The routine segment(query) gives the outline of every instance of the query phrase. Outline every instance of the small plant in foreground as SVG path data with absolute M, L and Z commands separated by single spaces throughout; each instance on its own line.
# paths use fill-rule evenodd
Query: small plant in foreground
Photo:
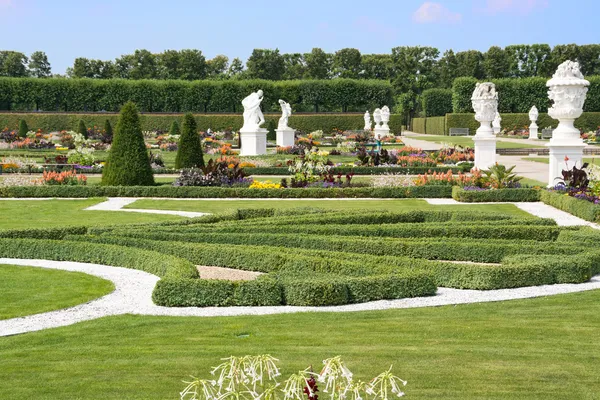
M 292 375 L 281 383 L 277 379 L 281 374 L 277 364 L 279 360 L 269 355 L 231 357 L 222 359 L 223 363 L 211 370 L 214 379 L 195 379 L 190 382 L 183 382 L 188 384 L 180 394 L 181 400 L 223 400 L 228 399 L 243 400 L 318 400 L 318 387 L 317 382 L 326 385 L 321 393 L 327 393 L 329 400 L 387 400 L 395 396 L 400 397 L 404 396 L 403 388 L 407 382 L 392 374 L 391 367 L 368 382 L 354 380 L 353 374 L 339 356 L 324 360 L 321 372 L 317 374 L 309 367 Z

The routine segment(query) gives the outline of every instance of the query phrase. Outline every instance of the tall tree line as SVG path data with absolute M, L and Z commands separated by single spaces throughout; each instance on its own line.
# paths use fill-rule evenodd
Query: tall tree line
M 393 48 L 390 54 L 363 54 L 357 49 L 347 48 L 330 53 L 315 47 L 310 53 L 282 53 L 277 49 L 254 49 L 245 64 L 238 57 L 231 60 L 222 54 L 208 60 L 200 50 L 191 49 L 179 50 L 167 50 L 158 54 L 142 49 L 109 61 L 84 58 L 77 58 L 67 72 L 67 76 L 76 78 L 171 79 L 195 80 L 204 79 L 261 79 L 278 80 L 347 78 L 356 79 L 377 79 L 388 80 L 394 84 L 399 93 L 419 92 L 430 87 L 450 88 L 455 77 L 473 77 L 480 79 L 535 77 L 550 77 L 560 63 L 568 59 L 579 61 L 584 75 L 600 75 L 600 44 L 581 45 L 571 44 L 551 47 L 547 44 L 510 45 L 504 48 L 493 46 L 486 52 L 471 50 L 456 52 L 449 50 L 442 53 L 435 47 L 407 46 Z M 0 51 L 0 76 L 23 77 L 27 76 L 42 77 L 51 76 L 50 64 L 44 52 L 38 51 L 28 57 L 23 53 L 12 51 Z

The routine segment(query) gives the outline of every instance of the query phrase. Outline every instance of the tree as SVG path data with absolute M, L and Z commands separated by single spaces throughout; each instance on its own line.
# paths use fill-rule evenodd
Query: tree
M 81 118 L 78 123 L 77 132 L 81 134 L 85 138 L 87 139 L 88 137 L 88 133 L 87 128 L 85 123 Z
M 37 51 L 31 54 L 29 63 L 28 67 L 32 76 L 39 78 L 46 78 L 51 76 L 51 67 L 46 54 L 41 51 Z
M 93 78 L 94 74 L 92 70 L 90 60 L 82 57 L 79 57 L 75 59 L 73 67 L 69 71 L 69 76 L 73 78 Z
M 228 77 L 234 77 L 238 76 L 244 72 L 244 66 L 242 61 L 238 58 L 234 58 L 231 63 L 230 65 L 227 73 Z
M 28 58 L 22 53 L 13 51 L 2 51 L 0 54 L 0 76 L 15 77 L 25 77 L 29 74 L 26 66 L 28 62 Z
M 332 61 L 332 55 L 325 52 L 319 48 L 313 48 L 311 52 L 304 55 L 304 57 L 306 64 L 306 76 L 310 79 L 326 79 L 330 78 L 331 73 Z
M 28 125 L 27 124 L 25 120 L 21 119 L 19 122 L 18 135 L 21 138 L 26 138 L 27 134 L 29 131 Z
M 228 57 L 223 55 L 217 55 L 212 59 L 207 61 L 206 66 L 207 74 L 209 78 L 214 79 L 220 79 L 224 77 L 228 69 L 228 65 L 229 61 Z
M 113 129 L 111 124 L 109 120 L 107 119 L 106 118 L 104 125 L 104 138 L 106 139 L 102 140 L 107 143 L 112 143 L 113 139 Z
M 396 47 L 392 49 L 392 57 L 396 76 L 394 81 L 394 85 L 400 93 L 412 90 L 415 94 L 419 94 L 424 90 L 433 87 L 435 80 L 434 66 L 439 55 L 439 51 L 437 48 L 416 46 L 414 47 Z
M 443 88 L 451 88 L 454 80 L 457 76 L 458 70 L 458 62 L 455 53 L 452 49 L 445 51 L 442 57 L 436 64 L 435 69 L 435 73 L 436 79 L 438 83 L 437 86 Z
M 283 55 L 284 61 L 284 70 L 283 79 L 288 80 L 299 80 L 303 78 L 306 71 L 306 67 L 303 55 L 299 53 L 292 53 Z
M 179 79 L 180 75 L 180 53 L 176 50 L 166 50 L 158 56 L 159 70 L 159 74 L 160 78 L 165 79 Z
M 480 51 L 474 50 L 465 51 L 456 53 L 457 67 L 457 77 L 474 77 L 477 79 L 481 79 L 485 76 L 483 66 L 483 55 Z
M 247 67 L 248 73 L 251 78 L 274 80 L 282 80 L 284 69 L 284 60 L 278 49 L 273 50 L 267 49 L 254 49 L 250 57 L 247 62 Z
M 497 46 L 491 46 L 484 56 L 483 67 L 487 79 L 494 79 L 503 78 L 508 76 L 509 66 L 509 61 L 505 50 Z
M 196 122 L 193 114 L 189 113 L 184 116 L 182 128 L 182 133 L 179 140 L 177 153 L 175 161 L 175 169 L 192 168 L 199 168 L 204 166 L 204 164 L 201 140 L 197 130 Z
M 568 60 L 574 61 L 578 59 L 579 55 L 579 49 L 578 45 L 574 44 L 569 44 L 567 45 L 557 45 L 552 49 L 549 61 L 544 64 L 544 76 L 552 76 L 560 64 Z
M 586 76 L 596 75 L 600 75 L 600 45 L 596 44 L 592 44 L 586 45 L 579 46 L 579 53 L 578 60 L 580 64 L 581 72 Z
M 370 79 L 391 80 L 393 77 L 393 61 L 391 55 L 387 54 L 369 54 L 362 56 L 360 77 L 366 79 Z
M 362 57 L 359 50 L 352 48 L 345 48 L 336 52 L 333 59 L 333 70 L 335 76 L 343 78 L 357 79 L 361 71 Z
M 519 78 L 540 76 L 544 76 L 548 72 L 544 70 L 544 66 L 548 61 L 551 56 L 551 50 L 549 45 L 543 44 L 536 44 L 532 45 L 512 45 L 505 48 L 509 62 L 509 76 Z
M 204 56 L 201 51 L 192 49 L 185 49 L 180 51 L 180 55 L 179 59 L 180 63 L 180 68 L 179 79 L 188 80 L 198 80 L 205 79 L 207 74 L 207 64 Z
M 141 50 L 135 50 L 134 55 L 126 55 L 117 60 L 117 69 L 121 69 L 121 77 L 137 80 L 142 79 L 156 79 L 159 75 L 159 69 L 156 55 L 147 50 L 143 49 Z
M 179 125 L 176 120 L 174 120 L 171 125 L 169 131 L 169 135 L 180 135 L 180 132 Z
M 134 103 L 130 101 L 123 106 L 117 124 L 112 146 L 109 152 L 107 160 L 102 173 L 102 185 L 115 186 L 145 186 L 154 185 L 154 179 L 147 150 L 144 141 L 138 111 Z

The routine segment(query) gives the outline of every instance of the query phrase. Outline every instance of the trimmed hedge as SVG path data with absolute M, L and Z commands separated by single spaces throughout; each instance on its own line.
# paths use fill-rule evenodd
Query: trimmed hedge
M 551 103 L 548 97 L 548 90 L 546 86 L 548 79 L 544 78 L 534 77 L 536 78 L 500 79 L 491 80 L 496 86 L 499 96 L 499 103 L 498 108 L 501 113 L 528 113 L 532 106 L 536 105 L 540 112 L 546 112 Z M 471 98 L 477 82 L 476 78 L 462 77 L 454 80 L 452 89 L 453 113 L 469 113 L 473 111 L 471 102 Z M 585 77 L 591 82 L 584 107 L 584 112 L 600 112 L 600 76 Z M 537 123 L 541 127 L 545 126 L 539 123 Z
M 457 201 L 470 203 L 481 202 L 535 202 L 540 201 L 540 196 L 542 191 L 538 189 L 528 188 L 499 189 L 479 191 L 468 191 L 458 186 L 454 186 L 452 192 L 452 197 Z
M 0 129 L 7 127 L 11 129 L 17 126 L 19 120 L 24 119 L 33 127 L 49 132 L 67 129 L 77 123 L 78 119 L 83 119 L 88 126 L 101 126 L 107 120 L 114 126 L 117 121 L 118 114 L 109 113 L 83 114 L 55 113 L 0 113 Z M 326 133 L 331 133 L 337 129 L 346 130 L 361 130 L 364 126 L 363 114 L 341 113 L 334 113 L 322 114 L 294 114 L 290 117 L 289 124 L 296 130 L 309 133 L 318 130 L 322 130 Z M 210 129 L 216 131 L 228 129 L 239 130 L 243 124 L 241 109 L 239 114 L 202 114 L 194 113 L 198 128 L 203 131 Z M 140 119 L 143 131 L 157 130 L 168 131 L 173 121 L 181 119 L 184 114 L 178 113 L 171 114 L 141 114 Z M 402 132 L 403 117 L 398 114 L 391 114 L 389 124 L 391 132 L 398 134 Z M 272 122 L 277 124 L 281 114 L 265 114 L 266 123 Z
M 75 227 L 42 228 L 0 230 L 0 238 L 22 238 L 41 239 L 58 240 L 62 239 L 68 235 L 79 235 L 87 233 L 88 228 L 84 226 L 79 226 Z
M 413 132 L 425 134 L 438 135 L 446 135 L 446 117 L 440 117 L 416 118 L 412 119 Z
M 563 193 L 545 190 L 541 192 L 540 200 L 544 203 L 569 213 L 590 222 L 600 222 L 600 205 L 595 204 L 586 200 L 578 199 L 567 195 Z
M 119 197 L 152 197 L 175 198 L 450 198 L 452 188 L 448 186 L 430 186 L 399 188 L 337 188 L 325 189 L 321 188 L 279 189 L 265 189 L 202 187 L 145 186 L 57 186 L 18 186 L 0 187 L 0 198 L 31 198 L 54 197 L 60 198 Z
M 353 173 L 357 175 L 380 175 L 389 173 L 415 175 L 436 172 L 446 172 L 450 170 L 454 174 L 461 172 L 470 172 L 473 166 L 470 162 L 456 166 L 421 167 L 362 167 L 358 166 L 354 167 L 336 167 L 331 170 L 333 174 L 344 174 Z M 291 173 L 287 167 L 257 167 L 255 168 L 244 168 L 244 171 L 250 175 L 290 175 Z
M 425 114 L 425 117 L 438 117 L 443 116 L 453 111 L 453 93 L 451 89 L 429 89 L 422 92 L 421 97 L 421 101 L 422 109 Z
M 393 100 L 393 86 L 386 80 L 354 80 L 350 79 L 269 81 L 265 80 L 190 81 L 170 80 L 71 79 L 53 78 L 44 79 L 28 78 L 0 78 L 0 109 L 28 111 L 38 110 L 53 111 L 115 111 L 128 101 L 134 101 L 143 112 L 241 112 L 241 100 L 252 92 L 260 89 L 264 90 L 265 98 L 261 105 L 265 111 L 279 111 L 278 99 L 282 98 L 291 103 L 295 109 L 322 111 L 348 110 L 361 111 L 387 104 L 391 105 Z

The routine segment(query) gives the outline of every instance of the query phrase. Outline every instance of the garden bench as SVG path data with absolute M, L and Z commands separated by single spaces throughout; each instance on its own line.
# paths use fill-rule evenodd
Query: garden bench
M 551 139 L 553 134 L 553 129 L 543 129 L 542 131 L 541 138 L 544 139 Z
M 449 131 L 449 136 L 469 136 L 469 128 L 450 128 Z

